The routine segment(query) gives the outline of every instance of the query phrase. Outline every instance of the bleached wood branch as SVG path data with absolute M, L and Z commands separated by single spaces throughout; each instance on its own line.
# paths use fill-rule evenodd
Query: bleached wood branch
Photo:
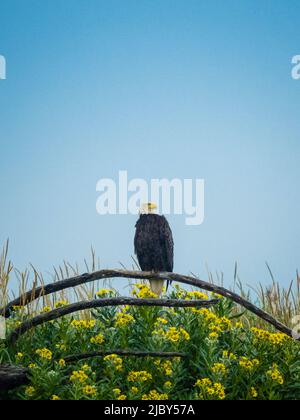
M 20 336 L 33 328 L 43 324 L 47 322 L 55 320 L 66 315 L 85 310 L 111 306 L 124 306 L 128 305 L 133 306 L 147 306 L 152 307 L 156 306 L 163 307 L 209 307 L 218 303 L 218 300 L 183 300 L 161 299 L 141 299 L 133 298 L 120 297 L 116 298 L 106 298 L 89 301 L 84 301 L 64 306 L 39 315 L 22 323 L 17 329 L 13 331 L 6 341 L 10 344 L 14 344 Z
M 47 295 L 73 287 L 99 280 L 113 278 L 121 278 L 145 280 L 158 279 L 169 281 L 174 281 L 193 286 L 211 292 L 215 293 L 232 300 L 239 305 L 245 308 L 277 329 L 291 337 L 293 337 L 292 330 L 277 320 L 272 316 L 245 299 L 237 294 L 223 287 L 215 285 L 194 277 L 172 273 L 159 273 L 119 270 L 102 270 L 93 273 L 85 274 L 43 286 L 32 290 L 16 299 L 5 307 L 0 310 L 0 314 L 2 313 L 4 317 L 9 317 L 14 306 L 23 306 L 42 296 Z

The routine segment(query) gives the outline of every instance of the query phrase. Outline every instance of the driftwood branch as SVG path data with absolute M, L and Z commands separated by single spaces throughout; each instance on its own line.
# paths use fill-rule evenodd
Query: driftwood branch
M 218 303 L 218 300 L 183 300 L 161 299 L 142 299 L 121 297 L 119 298 L 112 298 L 100 299 L 89 301 L 83 301 L 58 308 L 46 313 L 43 313 L 23 323 L 14 331 L 11 334 L 7 340 L 7 343 L 14 344 L 19 337 L 31 329 L 47 322 L 55 320 L 63 316 L 71 314 L 79 311 L 104 307 L 111 306 L 120 306 L 124 305 L 137 306 L 147 306 L 152 307 L 156 306 L 165 307 L 209 307 Z
M 23 385 L 26 385 L 29 381 L 28 377 L 29 369 L 24 368 L 16 366 L 6 365 L 0 365 L 0 391 L 5 390 L 5 391 L 10 390 Z
M 103 270 L 75 277 L 57 282 L 32 290 L 16 299 L 4 308 L 0 309 L 0 314 L 2 313 L 5 317 L 9 317 L 14 306 L 23 306 L 40 297 L 64 290 L 71 287 L 74 287 L 101 279 L 118 278 L 137 279 L 144 280 L 157 279 L 174 281 L 200 288 L 207 291 L 215 293 L 232 300 L 236 303 L 253 313 L 280 331 L 292 337 L 292 330 L 261 309 L 237 294 L 223 287 L 217 286 L 194 277 L 180 275 L 173 273 L 156 273 L 132 271 L 120 270 Z
M 85 353 L 75 355 L 71 355 L 64 358 L 66 363 L 70 363 L 97 357 L 104 357 L 108 355 L 115 354 L 119 356 L 126 357 L 150 357 L 169 358 L 173 358 L 177 357 L 184 358 L 188 356 L 184 353 L 176 352 L 151 352 L 143 351 L 121 350 L 116 350 L 114 351 L 101 351 Z

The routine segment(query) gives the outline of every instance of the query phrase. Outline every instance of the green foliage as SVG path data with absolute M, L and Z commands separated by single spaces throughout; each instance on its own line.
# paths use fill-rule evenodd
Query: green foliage
M 271 400 L 300 399 L 300 350 L 299 343 L 282 334 L 253 327 L 253 320 L 249 321 L 247 313 L 242 315 L 238 308 L 227 299 L 220 299 L 219 304 L 211 309 L 138 307 L 104 308 L 80 314 L 77 318 L 69 316 L 41 326 L 22 336 L 12 348 L 0 347 L 0 363 L 14 363 L 30 368 L 30 385 L 8 393 L 8 399 L 37 400 L 62 399 L 128 399 L 132 400 L 149 399 L 191 400 L 200 399 L 252 400 L 256 399 Z M 185 353 L 188 357 L 170 359 L 111 355 L 106 357 L 91 358 L 87 361 L 68 364 L 63 360 L 69 355 L 100 350 L 118 350 L 179 351 Z M 198 292 L 189 292 L 177 286 L 170 291 L 170 298 L 207 299 L 208 295 Z M 11 331 L 28 316 L 23 308 L 18 308 L 7 324 Z M 132 291 L 136 298 L 153 297 L 147 285 L 137 284 Z M 97 294 L 98 299 L 118 294 L 114 290 L 104 289 Z M 68 302 L 57 302 L 53 305 L 63 305 Z

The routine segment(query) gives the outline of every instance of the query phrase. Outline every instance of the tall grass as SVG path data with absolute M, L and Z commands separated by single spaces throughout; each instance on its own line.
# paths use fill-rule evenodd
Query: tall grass
M 270 276 L 270 284 L 266 286 L 260 283 L 255 287 L 244 285 L 238 273 L 238 267 L 236 263 L 233 284 L 231 289 L 258 306 L 289 327 L 293 327 L 293 319 L 300 314 L 300 278 L 298 270 L 294 279 L 287 288 L 283 287 L 275 278 L 268 264 L 267 265 Z M 45 282 L 43 273 L 41 273 L 32 265 L 23 271 L 17 270 L 9 258 L 9 242 L 7 241 L 3 247 L 0 256 L 0 306 L 2 307 L 9 301 L 17 296 L 21 296 L 29 290 L 44 286 Z M 72 302 L 92 299 L 95 295 L 96 291 L 101 287 L 108 287 L 112 288 L 113 284 L 112 280 L 105 280 L 103 281 L 90 283 L 47 296 L 42 296 L 27 306 L 26 311 L 29 315 L 35 313 L 42 307 L 49 306 L 53 307 L 57 301 L 65 301 Z M 58 281 L 82 274 L 84 272 L 90 273 L 101 269 L 99 260 L 93 248 L 91 250 L 90 260 L 84 259 L 82 268 L 77 264 L 72 264 L 64 260 L 59 267 L 54 267 L 51 276 L 51 281 Z M 215 275 L 209 270 L 207 270 L 208 281 L 214 284 L 224 285 L 224 278 L 223 274 L 216 273 Z M 253 315 L 247 312 L 244 316 L 244 320 L 252 324 L 260 325 L 260 323 L 265 326 L 264 322 L 259 320 Z M 9 286 L 17 280 L 17 289 Z M 133 259 L 133 269 L 138 267 L 137 262 Z M 80 315 L 88 318 L 91 315 L 87 312 Z
M 8 256 L 9 242 L 7 241 L 3 248 L 1 253 L 0 256 L 0 305 L 3 306 L 7 303 L 9 296 L 9 289 L 8 289 L 10 277 L 13 270 L 13 266 L 11 262 L 11 261 L 8 260 Z

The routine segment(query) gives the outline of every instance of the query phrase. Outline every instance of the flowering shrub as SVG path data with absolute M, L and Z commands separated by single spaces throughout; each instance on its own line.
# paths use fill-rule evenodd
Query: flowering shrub
M 0 363 L 12 362 L 30 368 L 30 384 L 4 395 L 10 399 L 39 400 L 94 400 L 99 399 L 122 400 L 211 400 L 300 399 L 300 344 L 283 334 L 269 330 L 261 325 L 261 321 L 252 329 L 253 319 L 246 314 L 238 317 L 238 308 L 225 298 L 211 309 L 146 307 L 104 307 L 77 316 L 67 316 L 37 327 L 20 338 L 14 347 L 7 348 L 0 344 Z M 184 353 L 186 357 L 163 358 L 124 356 L 114 354 L 68 363 L 67 355 L 99 351 L 115 351 L 119 349 L 127 350 L 172 351 Z M 170 294 L 169 298 L 196 299 L 208 300 L 210 296 L 201 292 L 188 292 L 176 285 Z M 138 283 L 133 289 L 133 295 L 138 298 L 156 298 L 147 285 Z M 12 330 L 26 318 L 26 312 L 19 308 L 8 321 L 8 328 Z M 102 289 L 95 296 L 99 299 L 116 296 L 116 292 L 110 289 Z M 59 301 L 52 307 L 45 307 L 41 312 L 66 305 L 68 301 Z

